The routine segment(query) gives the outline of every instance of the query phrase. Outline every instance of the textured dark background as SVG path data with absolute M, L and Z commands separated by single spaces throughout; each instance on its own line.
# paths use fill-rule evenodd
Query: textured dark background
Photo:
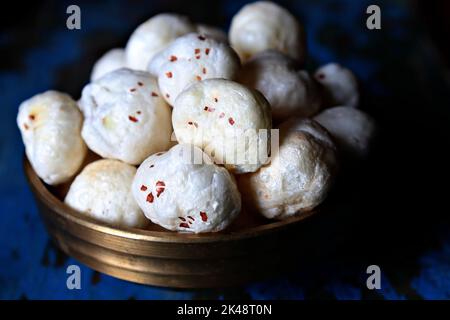
M 313 298 L 350 299 L 450 299 L 450 220 L 448 207 L 444 205 L 448 197 L 450 101 L 448 68 L 450 5 L 445 1 L 377 1 L 323 0 L 279 1 L 303 22 L 307 31 L 309 58 L 306 68 L 311 71 L 317 66 L 332 61 L 337 61 L 352 69 L 360 79 L 363 97 L 362 108 L 378 120 L 379 135 L 370 158 L 360 166 L 351 166 L 330 199 L 334 209 L 309 222 L 301 243 L 290 245 L 308 248 L 292 256 L 292 262 L 299 262 L 299 266 L 293 274 L 275 275 L 272 279 L 236 288 L 191 291 L 165 289 L 133 284 L 104 275 L 82 266 L 82 290 L 66 290 L 66 266 L 78 263 L 51 245 L 22 172 L 23 147 L 15 121 L 19 103 L 37 93 L 50 89 L 65 91 L 78 98 L 82 88 L 88 81 L 91 68 L 96 59 L 109 48 L 125 45 L 127 37 L 137 25 L 156 13 L 170 11 L 190 15 L 194 21 L 214 24 L 226 30 L 232 17 L 246 1 L 135 1 L 49 1 L 28 3 L 14 2 L 1 12 L 0 55 L 0 95 L 1 99 L 0 140 L 0 298 L 9 299 L 167 299 L 214 298 L 293 299 Z M 366 267 L 371 264 L 380 265 L 382 272 L 382 289 L 376 292 L 365 289 Z M 76 3 L 82 8 L 82 30 L 70 31 L 65 28 L 67 5 Z M 382 11 L 382 30 L 370 31 L 365 28 L 366 9 L 369 4 L 378 4 Z

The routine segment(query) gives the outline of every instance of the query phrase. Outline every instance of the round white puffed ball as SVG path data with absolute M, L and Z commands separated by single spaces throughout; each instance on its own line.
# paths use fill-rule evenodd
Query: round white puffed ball
M 249 87 L 254 88 L 261 92 L 271 104 L 273 119 L 278 122 L 283 121 L 293 116 L 299 116 L 308 117 L 313 115 L 318 112 L 321 104 L 321 100 L 317 83 L 309 75 L 306 71 L 299 71 L 296 67 L 295 62 L 290 58 L 276 51 L 267 51 L 258 54 L 245 63 L 239 75 L 239 82 Z
M 210 37 L 219 41 L 227 43 L 228 41 L 228 37 L 226 33 L 222 30 L 216 27 L 208 25 L 202 24 L 197 24 L 196 29 L 197 33 L 205 36 Z
M 273 49 L 281 52 L 303 63 L 305 56 L 305 37 L 303 28 L 297 20 L 285 9 L 274 3 L 265 1 L 259 1 L 244 6 L 232 19 L 229 35 L 229 40 L 232 46 L 240 56 L 243 62 L 255 54 L 269 49 Z
M 240 176 L 239 187 L 245 199 L 265 217 L 270 218 L 283 219 L 312 210 L 324 200 L 333 182 L 337 165 L 336 151 L 332 141 L 325 129 L 310 119 L 296 119 L 280 126 L 279 149 L 272 151 L 272 158 L 270 164 L 263 166 L 258 172 Z
M 132 166 L 116 160 L 102 159 L 89 164 L 83 170 L 75 179 L 70 188 L 65 198 L 65 203 L 74 209 L 88 216 L 107 223 L 120 227 L 133 227 L 140 228 L 145 226 L 148 222 L 134 199 L 132 195 L 131 187 L 133 179 L 136 173 L 136 168 Z
M 82 133 L 83 138 L 90 149 L 105 158 L 117 159 L 133 165 L 139 164 L 152 153 L 169 149 L 172 130 L 171 123 L 171 109 L 161 97 L 156 81 L 149 73 L 127 69 L 120 69 L 109 73 L 86 86 L 83 90 L 79 105 L 85 117 Z
M 49 185 L 55 185 L 67 181 L 79 170 L 87 151 L 86 146 L 81 137 L 82 117 L 76 103 L 71 97 L 66 94 L 55 91 L 47 91 L 43 93 L 36 95 L 20 104 L 17 120 L 17 124 L 20 130 L 25 147 L 26 154 L 36 174 Z
M 326 101 L 326 107 L 329 107 L 342 105 L 354 107 L 358 107 L 359 101 L 358 84 L 355 75 L 348 69 L 336 63 L 330 63 L 321 67 L 315 72 L 314 76 L 318 82 L 322 85 L 325 91 Z
M 169 230 L 199 233 L 204 232 L 214 232 L 222 230 L 228 226 L 240 212 L 241 206 L 241 198 L 233 177 L 225 168 L 213 164 L 210 158 L 197 147 L 185 144 L 175 146 L 165 153 L 159 153 L 151 156 L 144 161 L 138 169 L 132 185 L 133 195 L 146 216 L 153 222 Z
M 97 61 L 94 65 L 93 69 L 91 73 L 91 78 L 90 76 L 91 81 L 95 81 L 104 75 L 112 71 L 122 68 L 126 67 L 125 58 L 125 54 L 124 49 L 116 48 L 117 49 L 112 49 L 107 52 L 101 57 Z
M 187 17 L 179 15 L 165 13 L 167 14 L 159 14 L 151 18 L 139 26 L 132 34 L 128 41 L 125 49 L 127 66 L 133 69 L 140 70 L 146 70 L 148 64 L 155 54 L 163 49 L 175 39 L 183 35 L 191 32 L 195 32 L 195 25 L 192 24 Z
M 220 79 L 209 79 L 194 84 L 180 94 L 175 102 L 172 118 L 172 122 L 176 136 L 179 142 L 193 144 L 203 149 L 208 155 L 212 156 L 216 163 L 224 164 L 226 168 L 236 173 L 254 172 L 266 162 L 270 148 L 270 133 L 271 125 L 270 106 L 266 99 L 258 92 L 232 81 Z
M 194 33 L 190 33 L 177 39 L 152 59 L 148 68 L 149 72 L 157 76 L 160 89 L 164 97 L 169 104 L 173 106 L 176 98 L 188 86 L 201 80 L 213 78 L 234 79 L 241 64 L 237 55 L 226 43 L 221 42 L 209 37 Z
M 376 126 L 374 120 L 367 114 L 357 109 L 345 106 L 340 106 L 324 110 L 314 118 L 318 122 L 329 131 L 342 151 L 350 155 L 362 157 L 366 156 L 369 151 L 370 143 L 376 131 Z

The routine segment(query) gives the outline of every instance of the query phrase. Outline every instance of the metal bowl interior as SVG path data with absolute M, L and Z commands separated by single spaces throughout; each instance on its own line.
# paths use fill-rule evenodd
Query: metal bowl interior
M 39 211 L 49 233 L 58 246 L 67 254 L 96 270 L 122 279 L 143 284 L 182 288 L 200 288 L 236 285 L 265 277 L 284 266 L 286 242 L 295 234 L 299 223 L 316 212 L 313 211 L 281 221 L 263 220 L 256 212 L 244 211 L 231 227 L 222 232 L 198 234 L 180 233 L 165 230 L 151 223 L 148 229 L 118 228 L 90 218 L 70 208 L 60 199 L 66 191 L 64 186 L 58 188 L 48 187 L 38 177 L 25 156 L 24 161 L 24 170 L 38 206 Z

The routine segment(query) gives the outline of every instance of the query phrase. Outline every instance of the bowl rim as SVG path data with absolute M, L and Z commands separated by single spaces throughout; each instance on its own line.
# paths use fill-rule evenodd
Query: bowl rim
M 127 227 L 117 227 L 84 215 L 76 210 L 71 208 L 53 194 L 46 186 L 36 173 L 26 155 L 24 155 L 23 165 L 25 175 L 32 190 L 35 196 L 39 198 L 47 207 L 49 207 L 61 217 L 71 222 L 91 230 L 110 235 L 131 240 L 137 240 L 150 242 L 171 243 L 211 243 L 227 241 L 233 241 L 262 236 L 291 227 L 311 216 L 317 213 L 317 210 L 308 211 L 301 215 L 295 216 L 282 220 L 275 220 L 267 224 L 256 226 L 241 230 L 228 232 L 192 234 L 194 233 L 180 233 L 168 230 L 166 231 L 159 231 L 149 230 Z

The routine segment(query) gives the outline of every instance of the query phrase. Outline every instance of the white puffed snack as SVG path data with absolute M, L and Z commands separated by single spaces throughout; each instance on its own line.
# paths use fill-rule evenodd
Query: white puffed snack
M 175 102 L 172 117 L 172 122 L 175 133 L 179 142 L 193 144 L 203 149 L 208 155 L 212 156 L 216 163 L 224 164 L 226 168 L 236 173 L 254 172 L 266 162 L 270 148 L 270 133 L 271 125 L 270 106 L 266 99 L 259 93 L 233 81 L 220 79 L 209 79 L 194 84 L 180 94 Z
M 156 81 L 149 73 L 127 69 L 120 69 L 109 73 L 86 86 L 83 90 L 79 105 L 85 117 L 82 132 L 82 136 L 90 149 L 105 158 L 117 159 L 127 163 L 135 165 L 140 163 L 152 153 L 167 150 L 170 145 L 170 139 L 172 131 L 171 122 L 171 109 L 161 97 Z
M 315 117 L 314 119 L 327 129 L 334 138 L 336 142 L 343 151 L 350 155 L 355 155 L 361 157 L 366 156 L 369 151 L 370 143 L 376 131 L 376 126 L 374 120 L 367 114 L 357 109 L 345 106 L 340 106 L 325 110 Z
M 34 170 L 40 178 L 50 185 L 55 185 L 67 181 L 79 170 L 87 151 L 86 146 L 81 137 L 82 116 L 78 108 L 76 103 L 69 95 L 55 91 L 47 91 L 31 98 L 21 103 L 17 118 L 17 124 L 20 130 L 25 147 L 26 154 Z
M 169 230 L 199 233 L 204 232 L 214 232 L 222 230 L 228 226 L 240 212 L 241 206 L 241 198 L 233 177 L 225 168 L 213 164 L 210 158 L 197 147 L 185 144 L 178 144 L 165 153 L 159 153 L 151 156 L 144 161 L 138 169 L 132 185 L 133 195 L 146 216 L 153 222 Z
M 312 79 L 306 71 L 299 71 L 296 67 L 295 61 L 281 53 L 274 51 L 266 51 L 256 55 L 245 63 L 239 75 L 239 82 L 249 87 L 254 88 L 261 92 L 271 104 L 273 120 L 280 122 L 294 116 L 299 116 L 308 117 L 313 115 L 318 112 L 321 102 L 318 86 L 314 79 Z
M 132 166 L 116 160 L 106 159 L 102 159 L 89 164 L 83 170 L 75 179 L 70 188 L 65 198 L 65 203 L 74 209 L 88 216 L 113 225 L 123 227 L 144 227 L 148 222 L 133 197 L 131 189 L 132 182 L 136 172 L 136 168 Z
M 187 17 L 180 15 L 164 13 L 155 16 L 140 25 L 132 34 L 128 41 L 125 49 L 127 66 L 130 68 L 138 70 L 146 70 L 149 62 L 153 57 L 157 53 L 163 49 L 175 39 L 183 35 L 191 32 L 195 32 L 195 25 L 193 25 Z
M 259 1 L 244 6 L 232 19 L 229 35 L 229 40 L 231 45 L 238 53 L 243 62 L 255 54 L 269 49 L 273 49 L 282 52 L 299 61 L 303 62 L 305 55 L 305 37 L 303 28 L 296 19 L 285 9 L 274 3 L 266 1 Z
M 316 79 L 324 88 L 327 101 L 326 103 L 326 107 L 345 105 L 346 106 L 357 107 L 359 102 L 358 84 L 355 75 L 348 69 L 336 63 L 329 63 L 319 68 L 314 75 Z
M 125 57 L 125 53 L 124 49 L 119 48 L 115 48 L 110 50 L 100 57 L 94 65 L 92 72 L 90 77 L 91 81 L 95 81 L 107 73 L 122 68 L 126 67 Z
M 214 78 L 233 79 L 237 74 L 240 64 L 237 54 L 225 43 L 221 42 L 209 37 L 194 33 L 190 33 L 175 40 L 165 49 L 156 55 L 151 61 L 148 68 L 149 72 L 157 76 L 160 89 L 164 97 L 169 104 L 173 106 L 176 98 L 183 90 L 193 83 L 206 79 Z
M 295 119 L 280 125 L 280 143 L 278 152 L 272 153 L 271 163 L 262 167 L 259 171 L 246 175 L 240 176 L 239 186 L 244 198 L 263 215 L 268 218 L 282 219 L 312 210 L 324 200 L 332 184 L 337 163 L 335 148 L 326 130 L 312 120 L 306 119 Z
M 202 24 L 197 24 L 196 28 L 196 32 L 202 35 L 210 37 L 215 39 L 219 41 L 227 43 L 228 41 L 228 37 L 226 33 L 222 30 L 216 27 L 208 25 Z

